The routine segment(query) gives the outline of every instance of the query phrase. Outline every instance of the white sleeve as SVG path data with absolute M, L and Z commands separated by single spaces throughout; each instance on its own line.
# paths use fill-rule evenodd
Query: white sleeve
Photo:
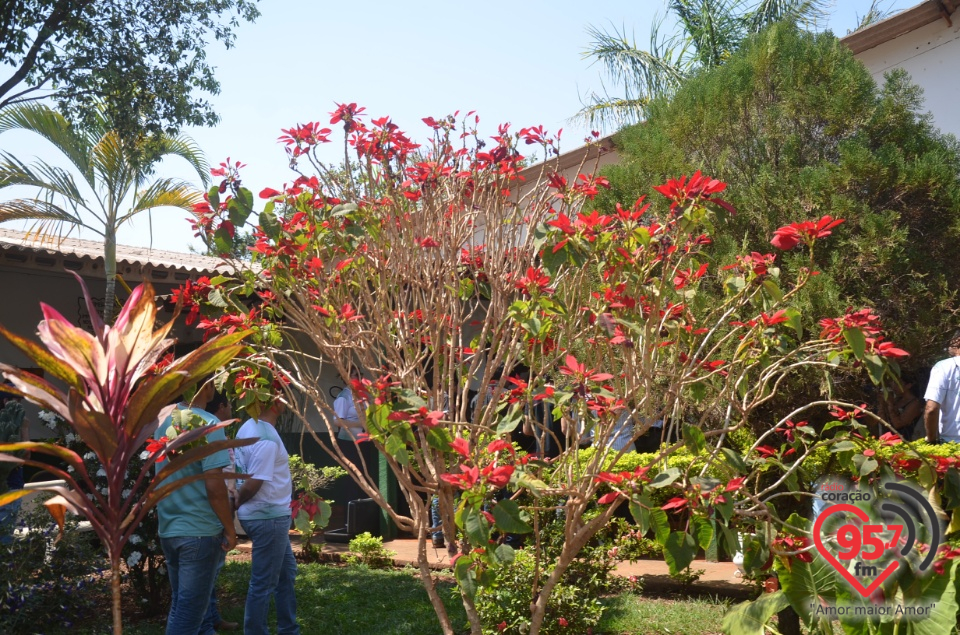
M 349 390 L 345 389 L 338 396 L 335 400 L 333 405 L 334 413 L 338 418 L 350 421 L 355 421 L 359 419 L 353 403 L 352 394 Z
M 924 396 L 924 400 L 937 402 L 942 405 L 945 401 L 947 387 L 945 384 L 944 370 L 946 365 L 938 362 L 932 369 Z

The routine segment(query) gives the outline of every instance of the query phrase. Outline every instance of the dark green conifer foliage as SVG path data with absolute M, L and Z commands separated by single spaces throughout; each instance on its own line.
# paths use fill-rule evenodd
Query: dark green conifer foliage
M 941 134 L 923 112 L 922 94 L 903 71 L 894 71 L 878 87 L 862 64 L 831 33 L 813 35 L 781 23 L 754 36 L 721 67 L 707 70 L 687 81 L 674 97 L 653 103 L 647 122 L 624 129 L 616 136 L 623 161 L 607 170 L 613 188 L 599 202 L 602 210 L 614 201 L 629 201 L 666 178 L 699 170 L 730 183 L 724 197 L 737 207 L 737 215 L 724 221 L 717 240 L 727 255 L 742 246 L 764 253 L 777 251 L 768 243 L 775 229 L 791 222 L 819 219 L 824 214 L 847 219 L 818 250 L 813 268 L 822 272 L 806 290 L 805 303 L 818 315 L 840 315 L 847 306 L 873 305 L 896 341 L 915 355 L 908 364 L 914 366 L 940 358 L 945 333 L 960 323 L 958 295 L 960 280 L 960 147 L 953 136 Z M 807 254 L 801 249 L 781 256 L 789 260 L 807 260 Z

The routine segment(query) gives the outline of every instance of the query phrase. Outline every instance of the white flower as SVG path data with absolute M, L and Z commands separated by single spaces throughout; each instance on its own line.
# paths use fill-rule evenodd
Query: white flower
M 92 452 L 87 452 L 83 457 L 84 460 L 92 460 L 96 458 L 96 454 L 95 453 L 91 451 Z
M 74 442 L 77 440 L 77 436 L 75 434 L 71 433 L 67 433 L 65 436 L 65 442 L 69 444 Z
M 129 489 L 124 489 L 121 494 L 122 498 L 124 499 L 128 498 L 132 490 L 128 488 Z
M 137 534 L 134 534 L 130 536 L 129 542 L 134 545 L 139 544 L 143 541 L 141 537 Z
M 101 467 L 96 473 L 96 476 L 104 477 L 107 475 L 104 468 Z
M 128 558 L 126 562 L 127 562 L 127 566 L 131 568 L 135 566 L 142 558 L 142 554 L 138 551 L 134 551 Z
M 145 460 L 150 456 L 150 452 L 146 451 L 144 451 L 140 453 L 140 458 L 141 460 Z
M 56 429 L 57 425 L 57 416 L 52 412 L 45 410 L 41 410 L 38 416 L 44 423 L 48 428 L 52 429 Z
M 101 494 L 102 494 L 106 496 L 109 495 L 109 491 L 107 487 L 104 487 L 100 489 Z
M 74 467 L 72 465 L 68 465 L 67 467 L 67 471 L 72 473 L 74 471 Z

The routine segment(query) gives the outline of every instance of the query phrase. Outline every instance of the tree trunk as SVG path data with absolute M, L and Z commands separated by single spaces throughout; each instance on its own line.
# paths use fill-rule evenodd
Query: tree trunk
M 426 590 L 431 603 L 439 620 L 443 635 L 454 635 L 454 633 L 450 619 L 442 600 L 436 589 L 435 583 L 428 562 L 426 546 L 426 537 L 427 533 L 425 529 L 421 527 L 418 543 L 418 562 L 422 584 Z
M 113 635 L 122 635 L 121 589 L 120 553 L 110 553 L 111 565 L 112 612 L 113 624 Z
M 114 233 L 108 230 L 104 237 L 104 269 L 106 288 L 104 299 L 103 320 L 105 324 L 110 325 L 113 320 L 115 297 L 116 271 L 116 237 Z

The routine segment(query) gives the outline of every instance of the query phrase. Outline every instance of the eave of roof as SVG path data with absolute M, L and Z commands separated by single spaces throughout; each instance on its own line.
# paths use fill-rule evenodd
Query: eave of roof
M 957 0 L 928 0 L 860 30 L 845 36 L 840 39 L 855 55 L 885 43 L 898 37 L 927 25 L 939 19 L 945 19 L 951 24 L 950 16 L 955 12 L 958 4 Z
M 195 274 L 231 273 L 233 269 L 220 259 L 201 255 L 122 245 L 117 245 L 116 251 L 118 267 L 124 265 L 140 269 L 145 268 L 183 272 Z M 41 241 L 36 239 L 27 232 L 16 230 L 0 228 L 0 252 L 16 252 L 54 256 L 61 255 L 84 261 L 103 261 L 103 242 L 68 237 L 64 238 L 53 237 Z
M 528 167 L 521 171 L 519 175 L 529 181 L 537 176 L 545 168 L 555 172 L 561 173 L 565 170 L 583 165 L 587 165 L 604 155 L 615 151 L 615 146 L 613 142 L 613 135 L 608 135 L 595 141 Z

